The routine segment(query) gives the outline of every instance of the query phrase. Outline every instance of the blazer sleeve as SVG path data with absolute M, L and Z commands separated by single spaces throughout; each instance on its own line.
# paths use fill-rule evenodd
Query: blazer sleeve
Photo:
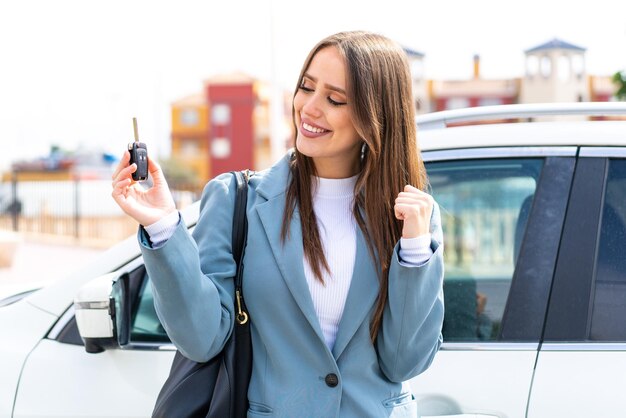
M 389 271 L 388 297 L 376 343 L 379 357 L 380 368 L 390 381 L 399 382 L 407 380 L 425 371 L 430 365 L 443 340 L 441 332 L 444 318 L 443 285 L 444 268 L 443 253 L 443 235 L 439 207 L 435 202 L 431 219 L 431 247 L 434 253 L 427 262 L 419 266 L 407 266 L 400 264 L 398 255 L 399 245 L 395 248 Z
M 234 200 L 236 193 L 236 186 L 232 174 L 224 174 L 209 182 L 203 191 L 199 218 L 192 237 L 181 220 L 173 234 L 162 247 L 152 249 L 143 230 L 139 231 L 139 240 L 147 271 L 152 284 L 156 312 L 171 340 L 186 357 L 199 362 L 207 361 L 221 351 L 233 328 L 234 318 L 234 280 L 236 264 L 233 258 L 231 241 Z

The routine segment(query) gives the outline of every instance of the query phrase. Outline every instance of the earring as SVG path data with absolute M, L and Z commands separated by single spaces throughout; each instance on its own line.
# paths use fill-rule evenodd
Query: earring
M 365 157 L 365 154 L 367 150 L 367 145 L 364 141 L 361 148 L 361 156 L 360 154 L 361 161 L 363 161 Z

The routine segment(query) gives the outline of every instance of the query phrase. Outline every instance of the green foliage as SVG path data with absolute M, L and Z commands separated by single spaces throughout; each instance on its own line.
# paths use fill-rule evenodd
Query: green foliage
M 181 189 L 194 188 L 198 187 L 198 180 L 195 172 L 187 165 L 175 158 L 171 158 L 167 160 L 161 160 L 160 163 L 165 176 L 169 184 L 173 188 L 179 188 Z
M 615 94 L 616 98 L 621 101 L 626 99 L 626 70 L 622 70 L 624 71 L 619 71 L 614 74 L 612 80 L 617 86 L 618 88 Z

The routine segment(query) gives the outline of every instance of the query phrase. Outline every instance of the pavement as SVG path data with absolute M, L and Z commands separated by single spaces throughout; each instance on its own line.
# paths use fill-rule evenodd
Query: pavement
M 31 282 L 44 282 L 65 272 L 69 272 L 90 261 L 106 250 L 101 248 L 92 248 L 70 243 L 47 243 L 19 237 L 16 249 L 9 267 L 0 268 L 0 289 Z

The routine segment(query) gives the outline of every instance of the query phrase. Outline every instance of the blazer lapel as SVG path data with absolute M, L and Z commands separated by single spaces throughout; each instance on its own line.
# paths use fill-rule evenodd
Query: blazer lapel
M 343 314 L 341 318 L 335 343 L 332 351 L 335 359 L 338 359 L 350 340 L 364 321 L 368 319 L 368 315 L 375 303 L 379 292 L 379 284 L 377 271 L 372 261 L 365 239 L 361 230 L 357 226 L 357 242 L 355 262 L 352 279 Z
M 299 211 L 294 212 L 290 226 L 290 234 L 283 246 L 280 237 L 286 198 L 285 192 L 289 176 L 289 163 L 292 153 L 288 153 L 282 161 L 272 167 L 266 175 L 254 177 L 250 180 L 259 196 L 267 201 L 256 204 L 256 209 L 269 242 L 277 265 L 289 290 L 304 316 L 323 344 L 325 340 L 315 310 L 304 272 L 303 264 L 304 258 Z M 361 230 L 357 226 L 357 242 L 355 262 L 351 284 L 332 353 L 335 359 L 339 357 L 362 323 L 366 320 L 375 303 L 378 294 L 379 286 L 377 271 L 370 256 L 368 248 Z
M 256 189 L 257 193 L 268 201 L 256 205 L 256 209 L 269 242 L 277 265 L 289 290 L 301 311 L 323 343 L 324 337 L 315 310 L 304 272 L 303 264 L 304 258 L 299 211 L 295 211 L 292 218 L 288 238 L 284 243 L 280 240 L 282 221 L 286 199 L 285 190 L 289 173 L 288 166 L 289 153 L 283 161 L 273 167 L 261 180 Z

